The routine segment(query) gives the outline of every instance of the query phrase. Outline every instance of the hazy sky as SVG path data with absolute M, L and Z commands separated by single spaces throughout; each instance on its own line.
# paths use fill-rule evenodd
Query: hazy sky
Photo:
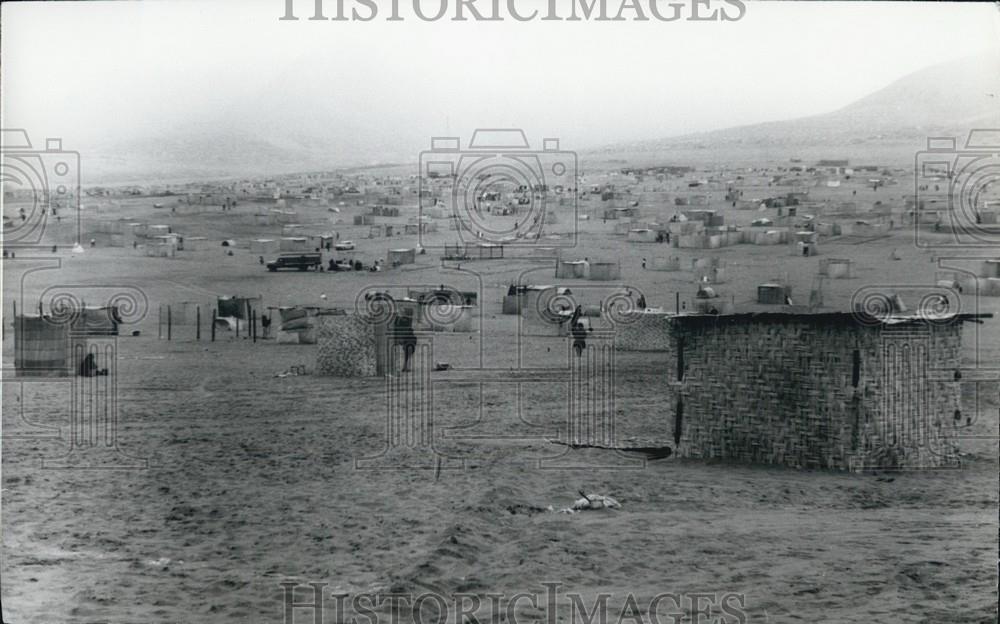
M 474 126 L 523 126 L 531 137 L 561 136 L 566 148 L 654 137 L 825 112 L 842 106 L 916 69 L 984 51 L 1000 39 L 1000 12 L 990 4 L 888 3 L 748 3 L 743 19 L 733 22 L 422 22 L 417 20 L 358 22 L 308 21 L 313 0 L 294 0 L 301 21 L 280 21 L 285 0 L 199 2 L 9 3 L 2 4 L 3 127 L 25 127 L 34 137 L 63 136 L 68 145 L 181 132 L 226 130 L 299 140 L 315 135 L 380 147 L 449 131 L 466 136 Z M 528 7 L 532 0 L 518 0 L 518 8 Z

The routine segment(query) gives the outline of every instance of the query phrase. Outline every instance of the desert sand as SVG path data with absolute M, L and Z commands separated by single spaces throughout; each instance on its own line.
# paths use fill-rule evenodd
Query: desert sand
M 84 210 L 85 232 L 99 219 L 125 218 L 171 224 L 188 236 L 206 236 L 210 245 L 169 258 L 147 258 L 128 248 L 108 248 L 105 239 L 75 255 L 62 239 L 58 251 L 31 254 L 60 264 L 21 279 L 30 254 L 4 264 L 3 511 L 3 611 L 10 622 L 282 622 L 283 582 L 326 583 L 327 593 L 544 593 L 543 583 L 554 582 L 591 600 L 608 591 L 613 619 L 630 592 L 644 605 L 659 593 L 742 593 L 747 622 L 993 622 L 997 605 L 998 403 L 996 383 L 969 384 L 962 410 L 971 418 L 960 434 L 962 469 L 867 475 L 669 459 L 645 462 L 599 450 L 572 452 L 577 468 L 546 469 L 566 448 L 547 442 L 565 433 L 566 338 L 519 337 L 515 317 L 500 315 L 499 301 L 507 284 L 528 270 L 533 283 L 569 285 L 585 293 L 592 283 L 554 279 L 551 263 L 527 260 L 463 265 L 464 272 L 442 267 L 436 253 L 419 256 L 416 265 L 378 273 L 267 273 L 241 243 L 229 257 L 220 239 L 248 240 L 277 229 L 237 222 L 231 214 L 173 215 L 141 197 Z M 434 335 L 432 360 L 450 362 L 457 371 L 420 371 L 433 383 L 435 457 L 422 448 L 396 454 L 385 470 L 357 470 L 356 459 L 380 455 L 386 443 L 388 385 L 405 378 L 340 379 L 310 375 L 276 377 L 295 366 L 314 367 L 315 345 L 280 345 L 221 332 L 214 343 L 175 326 L 171 341 L 157 338 L 159 305 L 229 295 L 263 295 L 265 305 L 334 305 L 353 309 L 359 292 L 372 285 L 481 285 L 483 332 Z M 148 301 L 146 316 L 118 337 L 118 441 L 120 452 L 149 466 L 116 470 L 46 469 L 41 463 L 68 453 L 70 381 L 22 381 L 12 375 L 11 300 L 23 307 L 55 284 L 139 286 Z M 751 300 L 757 284 L 785 276 L 801 297 L 809 293 L 820 258 L 845 257 L 856 261 L 855 279 L 826 281 L 823 301 L 846 310 L 852 293 L 866 284 L 893 285 L 905 293 L 933 283 L 938 257 L 913 245 L 913 230 L 900 226 L 881 240 L 823 239 L 819 258 L 793 257 L 785 246 L 692 250 L 627 243 L 596 212 L 597 198 L 581 202 L 580 241 L 572 256 L 621 259 L 623 282 L 645 293 L 650 304 L 673 309 L 676 293 L 690 303 L 695 289 L 690 272 L 642 271 L 641 258 L 717 256 L 726 261 L 727 281 L 716 288 L 736 302 Z M 670 439 L 659 398 L 666 383 L 655 352 L 617 354 L 615 424 L 622 444 L 647 445 Z M 369 262 L 390 248 L 415 246 L 416 236 L 367 240 L 368 228 L 346 225 L 362 208 L 347 206 L 339 213 L 301 206 L 302 219 L 322 220 L 358 246 L 357 256 Z M 966 329 L 967 364 L 996 362 L 1000 354 L 1000 319 Z M 560 514 L 582 491 L 613 495 L 622 509 Z M 963 311 L 1000 313 L 1000 298 L 962 298 Z M 519 362 L 555 371 L 550 380 L 518 374 Z M 515 616 L 528 622 L 547 618 L 546 612 L 522 604 Z M 728 211 L 727 224 L 775 213 Z M 675 206 L 642 204 L 644 215 L 672 215 Z M 877 191 L 899 203 L 905 184 Z M 572 214 L 566 211 L 552 230 L 572 230 Z M 471 381 L 461 370 L 481 366 L 492 371 Z M 688 608 L 675 621 L 739 621 L 698 619 Z M 312 622 L 309 611 L 298 611 L 295 621 Z M 858 202 L 874 196 L 859 185 Z M 451 235 L 442 221 L 441 241 Z

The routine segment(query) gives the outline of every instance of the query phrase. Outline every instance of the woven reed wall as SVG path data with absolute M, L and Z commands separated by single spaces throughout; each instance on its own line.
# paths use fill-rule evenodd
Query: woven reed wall
M 674 340 L 670 330 L 671 324 L 670 315 L 664 314 L 636 312 L 624 314 L 620 322 L 615 323 L 614 342 L 615 349 L 622 351 L 674 351 Z
M 378 342 L 376 336 L 376 325 L 361 316 L 352 314 L 340 316 L 319 316 L 316 328 L 316 339 L 318 347 L 316 366 L 316 374 L 343 377 L 375 376 L 377 372 L 377 358 Z
M 845 323 L 822 323 L 790 319 L 776 322 L 754 321 L 684 326 L 674 323 L 670 333 L 678 357 L 669 358 L 667 374 L 672 382 L 669 401 L 678 457 L 710 458 L 814 468 L 858 470 L 877 468 L 926 468 L 958 465 L 953 440 L 954 414 L 959 405 L 960 385 L 950 377 L 960 364 L 961 324 L 920 326 L 920 331 Z M 855 349 L 860 357 L 857 388 L 853 387 Z M 684 371 L 683 380 L 675 381 L 682 360 Z

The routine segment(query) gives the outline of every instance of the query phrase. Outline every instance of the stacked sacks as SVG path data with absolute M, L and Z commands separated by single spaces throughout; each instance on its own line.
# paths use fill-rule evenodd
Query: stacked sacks
M 278 309 L 279 323 L 276 337 L 278 344 L 311 344 L 316 342 L 314 328 L 315 310 L 311 311 L 301 307 L 283 307 Z

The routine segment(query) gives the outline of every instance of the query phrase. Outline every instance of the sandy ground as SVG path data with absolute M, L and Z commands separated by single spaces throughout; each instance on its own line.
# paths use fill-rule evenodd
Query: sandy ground
M 544 593 L 542 583 L 555 582 L 590 601 L 609 591 L 613 619 L 630 592 L 643 606 L 659 593 L 740 593 L 752 622 L 993 622 L 997 605 L 998 403 L 995 383 L 968 390 L 963 411 L 975 416 L 962 433 L 963 469 L 867 476 L 663 459 L 643 464 L 603 451 L 567 452 L 545 441 L 566 431 L 565 340 L 519 337 L 513 318 L 498 315 L 499 289 L 525 270 L 535 283 L 556 283 L 550 265 L 522 260 L 443 271 L 429 253 L 412 268 L 375 274 L 266 274 L 246 248 L 227 256 L 216 246 L 161 260 L 100 246 L 83 254 L 39 254 L 57 267 L 20 277 L 33 262 L 24 254 L 4 266 L 5 329 L 9 329 L 10 299 L 32 302 L 50 285 L 135 284 L 149 300 L 140 335 L 118 338 L 119 449 L 149 463 L 147 468 L 109 471 L 43 469 L 42 460 L 62 457 L 69 449 L 69 393 L 67 382 L 20 382 L 5 376 L 3 387 L 3 613 L 9 622 L 282 622 L 282 582 L 328 583 L 327 592 Z M 466 369 L 483 365 L 495 370 L 475 377 L 462 370 L 421 374 L 433 387 L 434 444 L 441 460 L 417 449 L 380 457 L 387 470 L 358 470 L 355 459 L 380 456 L 386 445 L 388 384 L 417 383 L 413 378 L 347 380 L 310 376 L 275 377 L 295 365 L 314 366 L 315 348 L 226 336 L 195 343 L 192 328 L 175 328 L 174 341 L 157 340 L 158 305 L 181 301 L 211 302 L 219 294 L 263 294 L 266 304 L 353 305 L 359 291 L 370 285 L 439 285 L 484 286 L 483 333 L 434 336 L 432 358 Z M 731 279 L 718 289 L 738 302 L 750 299 L 757 284 L 786 274 L 798 293 L 808 293 L 819 259 L 792 257 L 786 248 L 739 246 L 710 252 L 626 244 L 597 218 L 583 224 L 578 256 L 621 258 L 625 282 L 646 293 L 650 304 L 672 308 L 675 291 L 692 300 L 691 274 L 641 271 L 642 257 L 719 255 Z M 859 276 L 826 283 L 826 303 L 845 307 L 853 292 L 866 284 L 930 285 L 938 257 L 912 246 L 910 232 L 898 231 L 888 240 L 822 242 L 823 256 L 855 258 Z M 616 426 L 619 440 L 644 445 L 669 438 L 656 354 L 620 353 L 617 359 Z M 246 237 L 276 229 L 229 225 L 219 216 L 162 217 L 189 235 Z M 968 330 L 966 362 L 995 363 L 1000 357 L 1000 320 Z M 623 509 L 566 515 L 546 510 L 571 505 L 581 490 L 615 496 Z M 416 237 L 366 241 L 367 228 L 332 225 L 359 243 L 359 256 L 384 256 L 384 248 L 414 245 Z M 1000 312 L 1000 299 L 964 299 L 962 311 Z M 522 605 L 514 615 L 526 621 L 546 619 L 543 611 Z M 4 338 L 3 369 L 13 366 L 13 340 L 8 330 Z M 554 373 L 531 376 L 512 370 L 521 361 Z M 149 219 L 152 210 L 136 202 L 126 216 Z M 679 609 L 686 621 L 699 621 L 690 608 Z M 312 621 L 309 611 L 298 611 L 295 621 Z M 584 294 L 592 283 L 569 282 Z M 733 222 L 759 215 L 740 212 Z M 894 247 L 902 260 L 887 260 Z

